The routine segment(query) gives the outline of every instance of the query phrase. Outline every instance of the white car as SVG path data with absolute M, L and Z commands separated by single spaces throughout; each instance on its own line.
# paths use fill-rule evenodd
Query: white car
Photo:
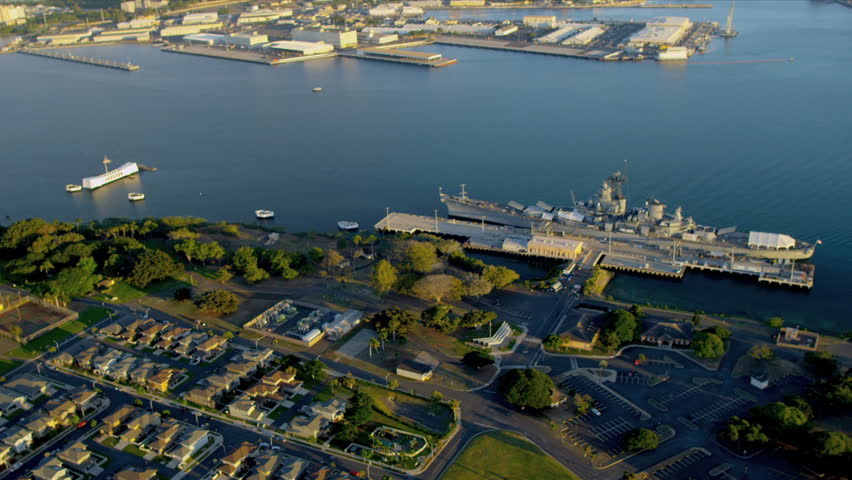
M 601 412 L 596 408 L 592 408 L 591 407 L 590 412 L 596 416 L 601 416 Z

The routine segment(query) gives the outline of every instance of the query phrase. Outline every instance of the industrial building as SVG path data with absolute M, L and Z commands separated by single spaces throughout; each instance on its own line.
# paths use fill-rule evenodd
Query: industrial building
M 24 22 L 26 18 L 26 12 L 24 6 L 6 5 L 0 5 L 0 25 L 13 25 Z
M 308 55 L 315 55 L 333 52 L 335 46 L 320 42 L 286 41 L 277 41 L 269 43 L 266 47 L 274 50 L 291 53 L 295 53 L 307 56 Z
M 159 35 L 162 37 L 181 36 L 197 34 L 207 30 L 221 29 L 223 25 L 220 21 L 215 23 L 186 25 L 181 25 L 165 27 L 161 29 Z
M 578 31 L 579 27 L 577 24 L 567 24 L 545 35 L 535 38 L 534 42 L 541 43 L 558 43 L 564 39 L 574 35 Z
M 368 12 L 369 15 L 375 17 L 384 17 L 397 16 L 399 13 L 399 8 L 389 5 L 379 5 L 379 6 L 369 9 Z
M 67 33 L 47 35 L 39 35 L 36 39 L 40 42 L 52 45 L 67 45 L 76 43 L 90 36 L 90 32 L 75 32 L 73 33 Z
M 124 29 L 108 31 L 103 31 L 93 36 L 92 41 L 95 42 L 110 42 L 127 41 L 146 42 L 150 41 L 150 34 L 151 28 Z
M 203 44 L 211 46 L 224 43 L 224 35 L 219 34 L 201 33 L 183 36 L 184 41 L 192 43 Z
M 485 0 L 450 0 L 449 5 L 451 7 L 480 7 L 485 6 Z
M 371 28 L 366 28 L 358 34 L 358 39 L 360 44 L 386 45 L 387 44 L 397 42 L 399 39 L 399 35 L 395 33 L 379 33 Z
M 573 259 L 580 255 L 583 245 L 582 241 L 559 237 L 539 235 L 533 235 L 527 245 L 528 252 L 534 255 L 544 256 L 552 258 L 558 258 Z
M 281 10 L 259 10 L 251 12 L 245 12 L 240 14 L 237 20 L 237 24 L 240 25 L 256 23 L 264 23 L 283 18 L 289 17 L 293 15 L 293 9 L 283 9 Z
M 247 47 L 251 47 L 267 43 L 269 42 L 267 35 L 250 32 L 242 33 L 232 34 L 225 36 L 224 43 L 228 45 Z
M 299 41 L 318 42 L 324 42 L 340 48 L 353 48 L 358 46 L 358 32 L 354 30 L 347 31 L 327 29 L 301 28 L 292 31 L 293 40 Z
M 359 50 L 359 51 L 372 56 L 385 57 L 393 59 L 404 60 L 419 62 L 439 62 L 442 58 L 442 54 L 393 49 L 377 48 L 364 48 Z
M 182 24 L 185 25 L 212 23 L 220 21 L 217 12 L 204 12 L 202 13 L 190 13 L 185 15 L 182 19 Z
M 573 35 L 562 42 L 563 45 L 569 45 L 576 46 L 587 45 L 607 30 L 602 26 L 594 26 Z
M 672 46 L 677 44 L 686 34 L 692 26 L 692 22 L 686 17 L 658 17 L 648 22 L 644 28 L 630 37 L 629 42 L 629 46 L 638 47 L 647 45 L 656 46 Z
M 499 28 L 495 31 L 494 35 L 498 37 L 507 36 L 518 32 L 518 25 L 506 25 Z
M 531 16 L 523 16 L 523 24 L 526 26 L 538 28 L 554 28 L 556 24 L 556 16 L 529 15 Z
M 119 29 L 134 29 L 150 27 L 149 30 L 151 30 L 161 23 L 158 17 L 149 16 L 151 17 L 138 17 L 126 22 L 120 22 L 115 25 Z
M 124 1 L 120 3 L 120 9 L 125 12 L 130 13 L 135 13 L 136 9 L 136 5 L 134 1 L 130 0 L 128 1 Z

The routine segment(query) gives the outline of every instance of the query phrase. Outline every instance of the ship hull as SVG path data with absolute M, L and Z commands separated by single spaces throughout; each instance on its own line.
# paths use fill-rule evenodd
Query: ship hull
M 475 221 L 483 221 L 488 223 L 530 229 L 535 225 L 541 224 L 543 220 L 496 208 L 488 208 L 483 206 L 461 202 L 450 196 L 442 196 L 441 201 L 448 207 L 448 216 Z M 733 247 L 729 244 L 720 242 L 692 242 L 681 240 L 680 247 L 713 252 L 722 250 L 726 253 L 732 253 L 749 257 L 776 260 L 807 260 L 813 256 L 815 249 L 811 246 L 786 250 L 777 250 L 755 249 L 744 247 Z M 551 222 L 547 227 L 552 233 L 609 240 L 638 242 L 659 248 L 670 248 L 673 239 L 667 238 L 654 238 L 642 236 L 634 233 L 616 232 L 605 232 L 592 225 L 577 223 L 566 224 Z

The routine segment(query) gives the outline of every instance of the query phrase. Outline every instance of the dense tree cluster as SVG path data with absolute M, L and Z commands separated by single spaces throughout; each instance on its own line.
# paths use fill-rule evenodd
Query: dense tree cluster
M 731 446 L 735 447 L 736 451 L 741 451 L 747 449 L 755 449 L 763 447 L 768 441 L 768 437 L 763 431 L 762 424 L 735 416 L 729 419 L 722 428 L 719 434 L 720 438 Z
M 385 331 L 390 332 L 394 340 L 397 335 L 404 337 L 407 333 L 417 322 L 416 317 L 411 313 L 396 307 L 393 307 L 377 313 L 372 316 L 370 321 L 377 332 Z
M 692 342 L 692 348 L 696 355 L 701 358 L 712 359 L 718 358 L 724 355 L 727 345 L 727 341 L 731 335 L 731 331 L 719 326 L 715 326 L 703 330 L 695 335 Z
M 507 402 L 522 409 L 527 408 L 542 409 L 550 406 L 555 387 L 553 381 L 547 374 L 535 369 L 513 369 L 501 378 L 499 387 Z
M 461 316 L 460 326 L 467 328 L 477 328 L 491 322 L 497 318 L 497 314 L 495 312 L 482 310 L 472 310 Z
M 603 330 L 600 337 L 604 347 L 610 350 L 614 350 L 626 344 L 638 341 L 641 331 L 641 325 L 639 320 L 632 312 L 619 308 L 608 313 L 606 325 Z
M 655 449 L 659 446 L 660 437 L 657 433 L 648 429 L 640 428 L 629 431 L 624 435 L 623 442 L 625 449 L 630 451 L 651 450 Z
M 452 307 L 443 304 L 439 304 L 421 312 L 421 320 L 425 326 L 433 328 L 446 334 L 452 333 L 459 327 L 460 317 L 453 314 Z
M 224 290 L 213 290 L 202 293 L 196 301 L 196 306 L 203 312 L 217 314 L 228 314 L 236 312 L 239 308 L 240 302 L 239 298 L 234 293 Z
M 494 357 L 483 351 L 479 350 L 473 350 L 463 355 L 462 361 L 464 364 L 472 368 L 477 369 L 494 364 Z

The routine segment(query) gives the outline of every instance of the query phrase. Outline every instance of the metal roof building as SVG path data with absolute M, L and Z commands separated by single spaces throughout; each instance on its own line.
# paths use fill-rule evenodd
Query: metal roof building
M 267 47 L 276 50 L 298 53 L 304 55 L 313 55 L 332 52 L 335 46 L 321 42 L 291 41 L 276 41 L 268 44 Z

